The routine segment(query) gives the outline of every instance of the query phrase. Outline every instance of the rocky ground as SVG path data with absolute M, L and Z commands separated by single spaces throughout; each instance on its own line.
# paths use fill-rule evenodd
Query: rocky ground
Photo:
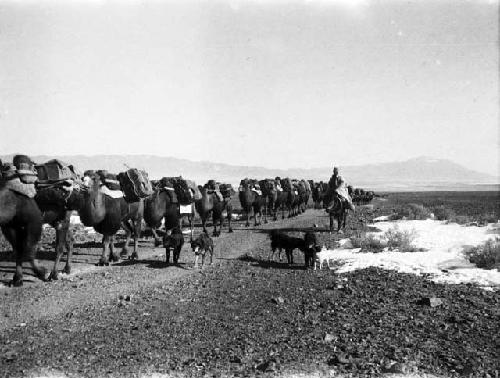
M 56 282 L 28 282 L 23 288 L 0 288 L 0 377 L 55 375 L 84 377 L 109 376 L 153 376 L 157 374 L 176 376 L 273 376 L 277 375 L 350 376 L 406 375 L 471 376 L 497 377 L 500 371 L 500 295 L 468 285 L 439 285 L 417 276 L 384 271 L 374 268 L 340 275 L 328 270 L 316 271 L 304 270 L 302 256 L 296 251 L 296 264 L 291 267 L 279 262 L 268 262 L 269 244 L 267 229 L 281 228 L 297 235 L 316 224 L 316 230 L 323 231 L 329 220 L 320 210 L 309 210 L 297 218 L 274 222 L 255 229 L 245 229 L 238 224 L 233 234 L 225 233 L 217 239 L 215 264 L 199 270 L 192 269 L 194 258 L 187 245 L 183 248 L 180 266 L 165 266 L 163 249 L 153 249 L 151 240 L 142 240 L 139 261 L 123 261 L 109 267 L 94 267 L 100 250 L 90 242 L 77 244 L 74 273 Z M 349 222 L 347 236 L 363 229 L 371 218 L 381 214 L 383 205 L 362 208 Z M 318 232 L 321 244 L 333 246 L 340 236 Z M 12 265 L 2 260 L 3 280 L 12 276 Z

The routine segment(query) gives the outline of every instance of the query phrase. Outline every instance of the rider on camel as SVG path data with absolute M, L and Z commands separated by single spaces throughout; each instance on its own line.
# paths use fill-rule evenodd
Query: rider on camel
M 334 167 L 333 171 L 333 175 L 332 175 L 328 184 L 328 190 L 336 195 L 346 202 L 348 208 L 354 211 L 355 209 L 350 196 L 345 182 L 339 174 L 338 168 Z M 334 206 L 333 200 L 326 209 L 329 210 Z

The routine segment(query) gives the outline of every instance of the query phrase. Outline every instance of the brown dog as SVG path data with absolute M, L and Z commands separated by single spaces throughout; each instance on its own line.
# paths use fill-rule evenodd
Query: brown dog
M 205 233 L 201 233 L 195 240 L 191 240 L 191 247 L 195 255 L 195 269 L 199 268 L 198 267 L 198 260 L 201 253 L 202 259 L 201 266 L 202 268 L 204 264 L 205 254 L 208 252 L 210 255 L 210 266 L 213 262 L 213 258 L 214 248 L 213 240 Z

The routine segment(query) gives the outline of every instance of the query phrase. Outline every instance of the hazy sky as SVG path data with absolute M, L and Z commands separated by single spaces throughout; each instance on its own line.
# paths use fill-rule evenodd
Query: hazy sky
M 30 154 L 149 154 L 228 163 L 282 168 L 345 165 L 401 160 L 422 155 L 451 159 L 470 168 L 494 174 L 499 174 L 499 106 L 498 1 L 365 1 L 361 0 L 313 1 L 12 1 L 0 1 L 0 153 L 24 152 Z

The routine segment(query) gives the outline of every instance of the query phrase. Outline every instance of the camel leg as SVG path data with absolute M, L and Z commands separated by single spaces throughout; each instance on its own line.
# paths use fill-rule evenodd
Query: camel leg
M 157 247 L 161 245 L 162 244 L 161 240 L 158 235 L 155 228 L 151 228 L 151 231 L 153 235 L 154 239 L 154 247 Z
M 264 223 L 266 224 L 268 223 L 267 216 L 268 207 L 267 203 L 267 199 L 266 198 L 266 202 L 264 206 Z
M 124 230 L 126 234 L 126 238 L 125 243 L 120 254 L 121 259 L 125 259 L 128 257 L 129 253 L 129 244 L 132 238 L 133 229 L 132 228 L 128 220 L 121 222 L 121 225 Z M 133 258 L 133 256 L 130 257 Z
M 102 254 L 100 259 L 98 263 L 99 266 L 108 266 L 109 264 L 109 254 L 110 236 L 108 235 L 103 235 L 102 244 L 103 249 L 102 250 Z
M 219 236 L 217 230 L 217 224 L 218 220 L 216 215 L 214 211 L 212 213 L 212 217 L 213 233 L 213 237 L 217 237 Z M 219 217 L 222 218 L 222 215 Z
M 245 210 L 246 214 L 246 222 L 245 227 L 249 227 L 250 226 L 249 219 L 251 207 L 247 207 Z
M 134 258 L 138 258 L 138 245 L 139 237 L 141 236 L 142 226 L 142 220 L 137 220 L 133 222 L 134 224 L 134 228 L 133 226 L 134 232 L 134 236 L 133 234 L 134 242 L 134 247 L 133 254 Z
M 138 240 L 140 236 L 141 232 L 142 223 L 140 219 L 138 220 L 131 220 L 126 223 L 128 227 L 128 232 L 126 229 L 127 235 L 127 239 L 121 253 L 121 257 L 123 258 L 124 252 L 126 253 L 125 258 L 128 254 L 128 247 L 131 236 L 134 242 L 133 247 L 133 252 L 130 258 L 133 259 L 138 259 Z
M 203 233 L 207 233 L 208 235 L 208 231 L 206 229 L 206 224 L 208 217 L 208 215 L 203 215 L 202 218 L 202 225 Z
M 217 237 L 219 236 L 217 230 L 217 223 L 216 219 L 213 218 L 212 223 L 213 221 L 213 237 Z
M 262 218 L 262 209 L 260 208 L 256 205 L 253 206 L 254 216 L 254 226 L 258 226 L 261 224 Z
M 73 248 L 74 240 L 73 232 L 68 226 L 68 229 L 66 235 L 65 245 L 67 253 L 67 259 L 65 267 L 63 270 L 64 273 L 69 274 L 71 273 L 71 264 L 73 252 Z
M 22 262 L 23 260 L 22 251 L 18 242 L 16 230 L 12 227 L 3 226 L 2 230 L 5 237 L 11 245 L 13 250 L 13 254 L 16 258 L 16 269 L 13 278 L 13 280 L 8 284 L 13 286 L 18 287 L 23 285 L 23 277 Z
M 21 262 L 23 257 L 30 262 L 33 271 L 36 277 L 43 281 L 46 281 L 46 269 L 40 266 L 37 261 L 35 257 L 36 256 L 37 246 L 41 236 L 41 225 L 36 222 L 31 222 L 26 225 L 21 233 L 22 240 L 21 241 L 21 251 L 23 252 L 21 258 Z
M 330 232 L 328 233 L 332 234 L 333 230 L 333 215 L 331 214 L 329 214 L 330 222 L 330 226 L 329 228 Z
M 188 217 L 190 229 L 191 240 L 193 238 L 194 232 L 194 212 L 192 215 Z
M 218 235 L 216 236 L 220 236 L 222 231 L 224 220 L 224 216 L 223 218 L 222 213 L 219 220 L 219 228 Z
M 115 235 L 110 235 L 109 240 L 109 252 L 110 250 L 109 260 L 114 262 L 118 262 L 120 259 L 120 258 L 119 254 L 116 253 L 115 248 Z
M 63 254 L 66 234 L 66 230 L 62 222 L 58 222 L 55 226 L 56 236 L 56 245 L 55 249 L 56 253 L 56 256 L 53 267 L 48 279 L 51 280 L 58 280 L 58 272 L 57 267 Z
M 166 264 L 169 265 L 170 261 L 170 247 L 166 247 Z
M 16 266 L 15 275 L 14 273 L 13 279 L 10 284 L 11 285 L 15 287 L 19 287 L 23 285 L 23 270 L 22 266 L 23 260 L 21 253 L 15 251 L 16 253 Z
M 233 231 L 232 226 L 231 228 L 232 212 L 232 208 L 231 206 L 227 206 L 226 210 L 228 223 L 228 233 L 232 233 Z

